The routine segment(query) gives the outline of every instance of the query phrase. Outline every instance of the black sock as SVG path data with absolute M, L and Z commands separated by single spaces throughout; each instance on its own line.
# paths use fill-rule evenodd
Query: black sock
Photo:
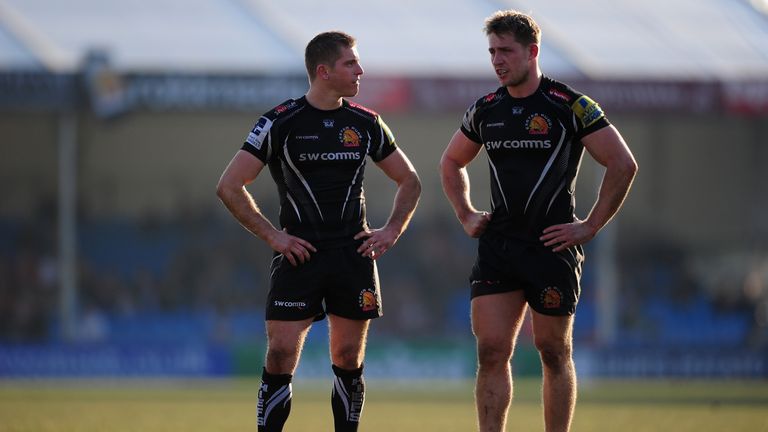
M 357 431 L 363 407 L 365 387 L 362 375 L 363 367 L 353 370 L 345 370 L 333 365 L 332 367 L 335 375 L 334 380 L 334 385 L 332 393 L 332 407 L 336 432 L 355 432 Z
M 288 417 L 291 407 L 292 389 L 291 383 L 292 375 L 288 374 L 273 375 L 268 373 L 264 367 L 260 388 L 258 393 L 257 412 L 257 424 L 259 432 L 281 432 Z

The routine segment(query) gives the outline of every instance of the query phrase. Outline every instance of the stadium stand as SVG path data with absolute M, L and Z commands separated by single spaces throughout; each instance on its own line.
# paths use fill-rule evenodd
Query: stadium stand
M 213 193 L 216 178 L 258 113 L 305 90 L 303 46 L 318 31 L 339 28 L 356 35 L 366 74 L 360 99 L 383 112 L 424 177 L 425 195 L 411 229 L 398 245 L 397 255 L 382 258 L 387 319 L 377 323 L 374 335 L 389 339 L 405 333 L 419 340 L 467 340 L 469 320 L 465 280 L 474 255 L 473 242 L 462 236 L 433 176 L 437 157 L 469 102 L 495 87 L 481 29 L 484 17 L 506 6 L 532 12 L 544 29 L 542 70 L 573 84 L 600 101 L 628 138 L 641 162 L 641 174 L 616 226 L 619 245 L 614 254 L 620 275 L 615 336 L 607 342 L 601 334 L 600 267 L 588 259 L 575 331 L 576 345 L 613 352 L 644 347 L 693 347 L 704 350 L 767 349 L 768 337 L 768 205 L 762 197 L 768 196 L 768 152 L 762 146 L 768 139 L 768 17 L 759 0 L 591 1 L 461 0 L 451 2 L 394 0 L 357 2 L 294 0 L 157 0 L 150 2 L 0 0 L 0 265 L 0 358 L 5 346 L 62 343 L 57 231 L 58 143 L 63 116 L 73 114 L 78 130 L 78 177 L 79 343 L 243 345 L 263 331 L 264 271 L 270 252 L 253 244 L 221 209 Z M 597 168 L 586 163 L 578 193 L 582 206 L 590 204 Z M 267 209 L 275 210 L 268 186 L 254 186 Z M 383 210 L 370 202 L 370 216 L 379 218 Z M 372 175 L 371 190 L 376 194 L 381 183 Z M 480 190 L 486 175 L 481 170 L 476 181 Z M 21 360 L 27 351 L 13 351 Z

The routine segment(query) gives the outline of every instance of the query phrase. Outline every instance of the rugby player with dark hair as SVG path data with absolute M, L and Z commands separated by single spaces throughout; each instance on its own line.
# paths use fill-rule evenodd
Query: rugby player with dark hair
M 477 258 L 470 276 L 472 329 L 477 341 L 478 367 L 475 394 L 480 432 L 503 431 L 512 397 L 511 359 L 526 310 L 530 307 L 535 345 L 539 352 L 543 370 L 543 400 L 546 431 L 569 431 L 576 400 L 576 377 L 572 355 L 573 318 L 580 292 L 581 269 L 584 256 L 582 245 L 591 240 L 619 210 L 629 190 L 637 169 L 634 157 L 616 128 L 611 125 L 596 102 L 566 85 L 543 75 L 539 67 L 540 28 L 530 16 L 512 10 L 497 12 L 486 20 L 485 27 L 491 61 L 501 87 L 471 105 L 443 154 L 440 165 L 443 189 L 466 233 L 479 238 Z M 575 217 L 574 186 L 584 148 L 600 164 L 606 168 L 596 202 L 584 220 Z M 490 172 L 491 211 L 478 210 L 472 204 L 466 166 L 485 148 Z
M 320 33 L 307 44 L 305 58 L 310 87 L 305 96 L 288 100 L 265 113 L 256 123 L 220 178 L 216 194 L 242 226 L 269 245 L 275 251 L 270 266 L 270 283 L 266 308 L 267 349 L 257 407 L 258 431 L 281 431 L 290 413 L 293 375 L 297 367 L 305 338 L 313 322 L 328 317 L 331 362 L 334 375 L 331 403 L 336 431 L 357 431 L 363 407 L 365 391 L 363 364 L 369 320 L 383 315 L 376 259 L 389 251 L 404 232 L 416 208 L 421 189 L 420 180 L 410 161 L 397 145 L 391 131 L 376 112 L 344 99 L 357 95 L 362 70 L 354 38 L 340 31 Z M 397 185 L 391 213 L 383 228 L 371 228 L 367 223 L 363 181 L 368 157 Z M 280 198 L 279 228 L 275 227 L 262 213 L 246 187 L 257 178 L 264 166 L 268 166 Z

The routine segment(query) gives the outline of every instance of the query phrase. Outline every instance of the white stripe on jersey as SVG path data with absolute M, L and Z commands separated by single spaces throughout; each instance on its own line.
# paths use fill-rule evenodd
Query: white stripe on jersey
M 293 198 L 290 194 L 291 193 L 286 192 L 286 196 L 291 204 L 295 211 L 299 222 L 301 222 L 301 218 L 300 215 L 299 210 Z
M 565 178 L 564 178 L 552 196 L 552 197 L 546 210 L 545 215 L 548 214 L 551 207 L 555 199 L 564 187 L 566 182 Z
M 562 131 L 560 139 L 557 146 L 553 152 L 550 158 L 545 166 L 539 179 L 530 194 L 523 213 L 525 213 L 530 203 L 532 198 L 546 175 L 550 169 L 554 161 L 559 154 L 564 140 L 566 135 L 566 130 L 562 123 L 563 122 L 558 122 Z
M 348 202 L 351 194 L 351 190 L 354 185 L 359 174 L 366 162 L 365 156 L 361 159 L 361 163 L 356 170 L 349 187 L 347 192 L 343 206 L 341 212 L 340 218 L 343 220 L 345 209 Z M 371 143 L 371 139 L 370 132 L 368 132 L 368 141 L 365 154 L 367 155 L 370 149 Z M 383 138 L 383 131 L 382 133 L 382 140 Z M 360 207 L 362 208 L 362 204 Z
M 506 196 L 498 176 L 497 170 L 490 157 L 489 156 L 488 161 L 490 166 L 493 172 L 493 174 L 499 189 L 506 209 L 509 214 L 510 211 L 506 200 Z M 493 199 L 492 202 L 493 204 Z
M 308 183 L 305 178 L 301 175 L 300 171 L 296 168 L 290 157 L 288 149 L 288 137 L 287 135 L 283 147 L 286 160 L 296 176 L 301 181 L 314 203 L 322 221 L 324 221 L 323 215 L 318 203 Z

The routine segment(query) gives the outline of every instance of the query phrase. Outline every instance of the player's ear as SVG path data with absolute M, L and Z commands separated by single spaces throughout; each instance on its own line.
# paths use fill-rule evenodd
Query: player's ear
M 535 43 L 533 43 L 529 45 L 529 60 L 533 60 L 537 58 L 539 54 L 539 45 Z
M 319 64 L 316 69 L 316 76 L 318 79 L 325 80 L 329 79 L 329 75 L 330 69 L 327 65 L 323 64 Z

